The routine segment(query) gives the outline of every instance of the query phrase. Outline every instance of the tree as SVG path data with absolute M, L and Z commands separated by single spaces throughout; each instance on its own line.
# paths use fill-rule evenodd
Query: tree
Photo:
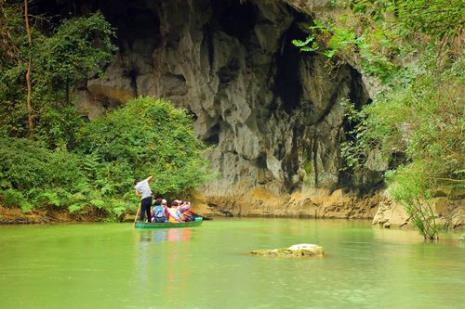
M 32 98 L 32 85 L 31 76 L 32 56 L 31 52 L 32 46 L 32 38 L 31 29 L 29 23 L 29 17 L 28 0 L 24 0 L 24 11 L 25 29 L 26 31 L 29 50 L 26 66 L 27 66 L 26 71 L 26 76 L 25 74 L 27 89 L 27 97 L 26 101 L 28 116 L 28 136 L 32 136 L 34 128 L 33 121 L 33 111 L 31 102 Z
M 113 29 L 101 14 L 97 13 L 89 16 L 69 19 L 56 26 L 47 23 L 47 19 L 41 19 L 40 27 L 34 27 L 35 17 L 28 14 L 28 1 L 23 1 L 24 14 L 17 4 L 6 5 L 2 0 L 2 13 L 0 17 L 0 22 L 3 27 L 0 31 L 1 45 L 11 47 L 0 52 L 0 64 L 2 68 L 0 75 L 0 115 L 0 129 L 3 134 L 20 137 L 31 136 L 33 127 L 35 127 L 34 138 L 39 138 L 43 134 L 47 135 L 51 132 L 64 132 L 61 137 L 56 137 L 49 147 L 57 147 L 57 138 L 66 143 L 66 128 L 50 128 L 50 122 L 58 125 L 59 121 L 50 121 L 52 116 L 60 114 L 55 111 L 70 105 L 70 91 L 79 81 L 100 74 L 103 68 L 111 59 L 112 55 L 116 48 L 112 42 L 114 35 Z M 47 118 L 47 122 L 41 120 Z
M 35 50 L 37 54 L 37 65 L 40 69 L 43 76 L 43 82 L 52 85 L 55 91 L 61 88 L 65 95 L 65 102 L 69 105 L 69 96 L 70 86 L 79 81 L 102 73 L 102 66 L 110 61 L 113 53 L 117 49 L 112 42 L 114 36 L 114 32 L 111 26 L 100 13 L 97 13 L 85 18 L 73 18 L 66 21 L 57 28 L 52 36 L 43 38 L 36 46 Z

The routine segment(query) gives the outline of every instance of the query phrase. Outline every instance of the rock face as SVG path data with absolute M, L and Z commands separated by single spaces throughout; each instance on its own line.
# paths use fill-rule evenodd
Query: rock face
M 132 97 L 143 95 L 168 98 L 176 105 L 187 109 L 194 116 L 196 133 L 209 147 L 207 154 L 219 178 L 205 187 L 205 194 L 214 197 L 232 196 L 258 186 L 275 193 L 291 192 L 314 187 L 334 188 L 343 182 L 340 172 L 339 145 L 347 128 L 341 100 L 349 100 L 359 108 L 369 100 L 360 74 L 347 64 L 331 65 L 319 54 L 302 54 L 291 43 L 292 39 L 305 37 L 301 27 L 311 21 L 311 17 L 280 1 L 198 0 L 164 0 L 152 1 L 136 0 L 132 1 L 113 1 L 111 7 L 96 1 L 88 1 L 80 7 L 82 12 L 100 10 L 117 29 L 119 52 L 101 79 L 89 80 L 78 105 L 92 117 L 110 107 L 122 104 Z
M 198 198 L 194 202 L 197 211 L 208 216 L 217 216 L 270 217 L 326 218 L 339 219 L 372 219 L 376 213 L 378 204 L 384 199 L 378 194 L 370 196 L 359 197 L 354 194 L 344 194 L 340 189 L 333 192 L 323 189 L 306 190 L 305 192 L 295 192 L 291 194 L 277 194 L 260 187 L 249 190 L 235 196 Z
M 274 249 L 262 249 L 250 251 L 252 255 L 262 256 L 283 257 L 324 257 L 324 251 L 322 247 L 314 244 L 297 244 L 292 246 L 288 248 Z
M 378 205 L 377 211 L 373 219 L 372 224 L 381 226 L 386 228 L 395 227 L 403 227 L 409 223 L 410 217 L 406 212 L 403 206 L 390 200 L 387 196 L 387 193 L 383 193 L 383 197 Z
M 463 229 L 465 226 L 465 199 L 461 198 L 452 199 L 449 197 L 436 197 L 431 200 L 433 210 L 436 220 L 436 224 L 440 225 L 444 230 L 451 229 Z M 395 227 L 397 228 L 406 226 L 412 223 L 410 215 L 408 214 L 403 206 L 389 199 L 387 193 L 378 192 L 379 199 L 378 206 L 372 222 L 375 225 L 379 225 L 386 228 Z

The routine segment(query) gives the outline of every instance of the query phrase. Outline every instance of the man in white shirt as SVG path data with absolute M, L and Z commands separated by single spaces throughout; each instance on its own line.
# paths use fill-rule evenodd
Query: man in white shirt
M 149 177 L 143 180 L 136 183 L 135 185 L 136 195 L 141 197 L 141 207 L 140 211 L 139 218 L 140 221 L 144 221 L 144 217 L 146 213 L 147 217 L 147 221 L 151 223 L 151 214 L 152 196 L 152 192 L 149 183 L 152 179 L 152 176 L 149 176 Z

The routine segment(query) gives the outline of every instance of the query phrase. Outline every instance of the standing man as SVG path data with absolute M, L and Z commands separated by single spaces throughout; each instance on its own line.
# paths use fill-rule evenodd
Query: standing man
M 152 179 L 152 176 L 150 176 L 144 180 L 140 181 L 139 182 L 135 181 L 135 185 L 136 195 L 141 197 L 141 205 L 139 219 L 140 221 L 144 221 L 144 216 L 146 213 L 147 217 L 147 221 L 151 223 L 151 210 L 150 210 L 152 203 L 152 192 L 149 183 Z

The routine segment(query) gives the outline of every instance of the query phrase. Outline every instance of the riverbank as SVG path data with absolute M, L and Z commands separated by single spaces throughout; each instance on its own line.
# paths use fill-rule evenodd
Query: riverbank
M 41 224 L 60 223 L 83 222 L 98 222 L 105 221 L 106 217 L 103 213 L 99 213 L 95 211 L 84 214 L 72 214 L 64 209 L 37 209 L 27 212 L 23 212 L 18 208 L 8 208 L 0 206 L 0 224 L 8 225 L 9 224 Z
M 330 191 L 323 189 L 316 189 L 288 194 L 277 194 L 260 187 L 241 193 L 222 195 L 206 195 L 198 193 L 194 194 L 190 197 L 195 212 L 204 217 L 255 217 L 333 219 L 356 219 L 371 220 L 372 224 L 387 228 L 398 228 L 411 227 L 410 218 L 403 206 L 395 203 L 389 199 L 382 190 L 369 195 L 362 196 L 341 190 Z M 36 209 L 29 212 L 23 212 L 18 208 L 8 208 L 0 206 L 0 224 L 38 224 L 84 222 L 100 222 L 109 220 L 106 212 L 93 209 L 85 213 L 69 213 L 64 209 L 54 208 Z M 444 227 L 444 230 L 461 230 L 465 228 L 465 200 L 453 201 L 441 198 L 435 200 L 434 209 L 438 218 L 437 222 Z M 135 217 L 135 213 L 128 213 L 119 217 L 116 221 L 125 222 L 132 222 Z
M 294 218 L 337 219 L 359 219 L 372 220 L 372 224 L 387 228 L 402 228 L 411 226 L 410 217 L 403 206 L 391 200 L 384 191 L 380 190 L 368 195 L 361 196 L 351 192 L 345 192 L 341 189 L 333 191 L 325 189 L 314 189 L 288 194 L 276 194 L 264 188 L 259 187 L 242 193 L 232 190 L 230 195 L 196 196 L 196 204 L 198 208 L 198 212 L 208 216 L 247 217 L 271 217 Z M 442 197 L 433 200 L 433 208 L 437 218 L 437 223 L 445 228 L 443 230 L 457 230 L 465 228 L 465 199 L 453 200 Z
M 331 191 L 323 189 L 316 189 L 303 192 L 297 192 L 290 194 L 277 194 L 263 188 L 259 187 L 243 193 L 235 193 L 227 195 L 210 195 L 206 196 L 196 195 L 195 200 L 199 211 L 211 216 L 244 217 L 270 217 L 303 218 L 342 219 L 373 219 L 378 211 L 379 206 L 385 202 L 385 197 L 380 193 L 364 196 L 357 196 L 356 194 L 346 193 L 341 190 Z

